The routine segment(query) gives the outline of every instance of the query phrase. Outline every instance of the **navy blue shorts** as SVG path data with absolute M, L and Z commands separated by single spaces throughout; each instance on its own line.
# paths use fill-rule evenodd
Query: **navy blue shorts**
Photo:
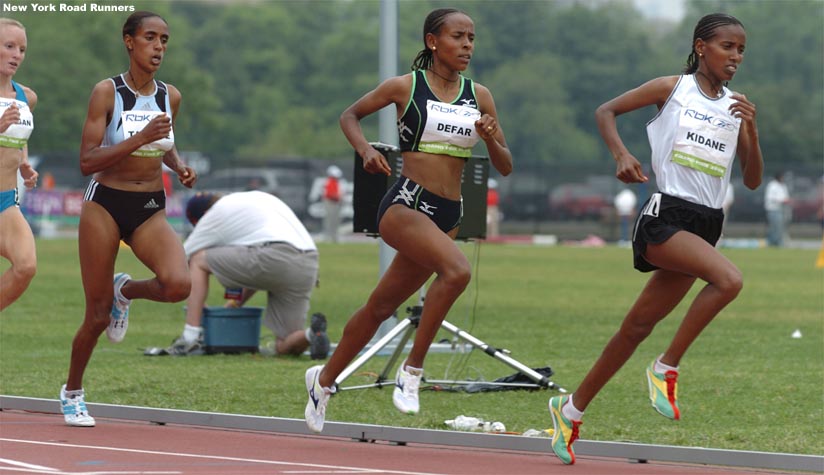
M 84 195 L 84 201 L 92 201 L 98 203 L 112 216 L 119 228 L 121 239 L 125 240 L 129 239 L 134 230 L 156 213 L 165 209 L 166 196 L 163 190 L 152 192 L 134 192 L 115 189 L 107 187 L 92 179 Z
M 648 272 L 658 269 L 643 258 L 648 244 L 662 244 L 680 230 L 690 232 L 700 237 L 714 247 L 721 235 L 724 217 L 723 211 L 661 193 L 655 193 L 647 201 L 641 209 L 636 221 L 632 239 L 634 259 L 634 267 L 641 272 Z
M 377 220 L 378 226 L 387 209 L 393 205 L 399 204 L 420 212 L 429 217 L 443 232 L 447 233 L 460 225 L 462 217 L 462 200 L 451 200 L 437 195 L 428 191 L 418 184 L 406 177 L 401 175 L 392 187 L 387 192 L 381 201 L 378 211 Z

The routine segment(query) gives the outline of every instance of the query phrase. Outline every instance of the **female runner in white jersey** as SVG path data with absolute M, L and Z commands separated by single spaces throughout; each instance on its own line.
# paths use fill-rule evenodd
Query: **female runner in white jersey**
M 746 35 L 740 20 L 725 14 L 710 14 L 700 19 L 695 28 L 692 49 L 683 75 L 662 77 L 654 79 L 603 104 L 596 110 L 596 120 L 603 139 L 617 163 L 617 178 L 626 183 L 647 182 L 639 162 L 625 147 L 616 129 L 616 116 L 651 105 L 657 105 L 658 113 L 646 126 L 652 151 L 652 163 L 659 192 L 652 195 L 639 214 L 633 235 L 635 269 L 653 273 L 620 327 L 573 395 L 551 397 L 549 407 L 555 430 L 552 442 L 553 451 L 567 465 L 575 462 L 573 443 L 577 438 L 583 412 L 595 396 L 628 359 L 657 323 L 667 316 L 681 301 L 698 278 L 707 283 L 694 299 L 669 347 L 646 368 L 650 401 L 654 409 L 667 418 L 680 419 L 676 387 L 680 361 L 691 344 L 719 312 L 737 296 L 743 285 L 740 270 L 714 247 L 724 225 L 722 208 L 735 154 L 739 158 L 744 184 L 751 189 L 757 188 L 762 181 L 763 163 L 755 117 L 757 108 L 742 94 L 731 91 L 723 85 L 732 79 L 743 59 Z
M 173 126 L 182 96 L 176 88 L 154 79 L 165 55 L 169 35 L 168 24 L 159 15 L 149 12 L 134 12 L 123 25 L 123 40 L 130 58 L 129 71 L 98 82 L 92 92 L 81 139 L 80 166 L 84 175 L 94 174 L 85 195 L 79 223 L 79 255 L 86 302 L 85 318 L 74 338 L 68 378 L 59 395 L 66 424 L 73 426 L 94 426 L 95 421 L 88 413 L 84 400 L 82 377 L 99 337 L 105 330 L 110 341 L 121 342 L 127 329 L 130 300 L 138 298 L 162 302 L 177 302 L 188 298 L 191 284 L 187 261 L 180 239 L 166 219 L 162 167 L 163 163 L 176 173 L 183 186 L 192 187 L 196 180 L 196 173 L 181 161 L 174 144 Z M 154 278 L 137 281 L 122 273 L 114 276 L 114 267 L 121 239 L 127 243 L 138 259 L 155 274 Z
M 28 161 L 27 141 L 33 129 L 33 119 L 32 112 L 37 102 L 37 95 L 29 88 L 11 80 L 26 57 L 27 37 L 23 24 L 9 18 L 0 18 L 0 256 L 8 259 L 11 265 L 0 277 L 0 312 L 20 297 L 28 287 L 36 272 L 36 253 L 34 235 L 19 207 L 17 190 L 19 170 L 27 188 L 35 188 L 39 175 Z

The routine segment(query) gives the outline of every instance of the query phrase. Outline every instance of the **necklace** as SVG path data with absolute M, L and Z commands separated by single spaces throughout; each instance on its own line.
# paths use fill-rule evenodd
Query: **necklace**
M 431 68 L 427 70 L 429 71 L 438 77 L 450 83 L 455 83 L 459 81 L 460 79 L 460 75 L 458 75 L 458 78 L 454 79 L 449 79 L 441 75 L 432 69 Z
M 705 74 L 699 70 L 697 70 L 696 73 L 702 76 L 709 82 L 711 90 L 716 89 L 716 86 L 710 78 Z M 723 86 L 720 82 L 717 87 L 716 98 L 720 98 L 722 96 L 723 90 Z
M 137 84 L 133 77 L 130 69 L 129 68 L 128 73 L 129 77 L 135 87 L 135 97 L 139 97 L 141 94 L 140 95 L 140 90 L 146 86 L 154 80 L 153 77 L 151 78 L 142 85 L 139 87 L 137 87 Z

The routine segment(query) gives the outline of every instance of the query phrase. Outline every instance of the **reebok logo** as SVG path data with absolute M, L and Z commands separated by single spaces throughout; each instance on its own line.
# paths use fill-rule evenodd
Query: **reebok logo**
M 155 209 L 160 207 L 153 198 L 151 200 L 144 205 L 144 209 Z

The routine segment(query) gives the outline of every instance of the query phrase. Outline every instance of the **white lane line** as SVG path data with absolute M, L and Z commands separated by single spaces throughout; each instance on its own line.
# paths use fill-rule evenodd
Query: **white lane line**
M 0 458 L 0 463 L 4 463 L 9 465 L 36 470 L 47 471 L 59 471 L 59 469 L 42 466 L 36 465 L 14 460 L 4 458 Z
M 60 443 L 1 438 L 0 441 L 36 445 L 89 449 L 131 453 L 174 456 L 178 457 L 207 459 L 273 465 L 295 466 L 331 470 L 342 470 L 352 473 L 383 473 L 401 475 L 447 475 L 437 472 L 417 472 L 382 469 L 375 469 L 337 465 L 317 464 L 271 460 L 251 459 L 246 458 L 195 454 L 123 448 Z

